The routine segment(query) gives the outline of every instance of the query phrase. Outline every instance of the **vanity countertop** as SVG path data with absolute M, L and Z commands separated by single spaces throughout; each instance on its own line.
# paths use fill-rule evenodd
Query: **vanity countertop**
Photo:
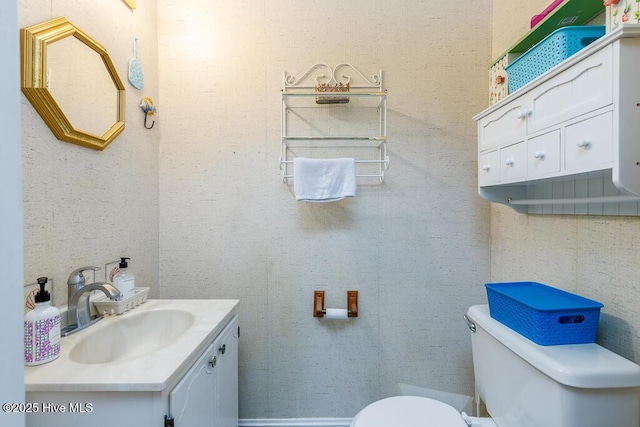
M 109 316 L 84 330 L 61 339 L 61 355 L 54 361 L 39 366 L 25 366 L 25 388 L 27 392 L 42 391 L 84 392 L 95 391 L 162 391 L 179 379 L 190 365 L 194 363 L 201 354 L 237 312 L 239 300 L 210 299 L 212 300 L 148 300 L 143 304 L 119 316 Z M 143 311 L 177 310 L 189 312 L 193 315 L 193 324 L 171 343 L 158 350 L 131 358 L 103 363 L 86 364 L 74 362 L 70 357 L 71 349 L 89 334 L 99 334 L 102 328 L 109 327 L 110 322 L 118 322 Z M 119 346 L 116 341 L 112 346 Z

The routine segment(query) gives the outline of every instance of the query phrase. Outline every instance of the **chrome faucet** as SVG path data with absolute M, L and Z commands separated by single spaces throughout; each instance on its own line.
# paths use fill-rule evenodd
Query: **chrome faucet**
M 95 282 L 95 271 L 100 270 L 100 267 L 86 266 L 74 270 L 69 276 L 67 282 L 68 288 L 67 301 L 68 305 L 74 294 L 87 284 L 85 277 L 83 274 L 84 271 L 93 270 L 94 277 L 93 278 Z M 90 306 L 84 299 L 88 301 L 89 295 L 87 295 L 82 297 L 82 301 L 78 305 L 77 315 L 69 319 L 69 324 L 75 323 L 80 324 L 87 324 L 91 319 L 91 313 L 85 309 Z M 76 318 L 77 317 L 81 320 L 76 322 Z
M 95 282 L 88 285 L 83 286 L 72 295 L 68 302 L 68 313 L 67 313 L 69 325 L 61 331 L 62 335 L 66 336 L 81 330 L 102 319 L 101 315 L 94 319 L 90 319 L 90 299 L 82 296 L 86 293 L 97 290 L 102 291 L 106 296 L 112 300 L 120 300 L 122 295 L 112 284 L 105 282 Z M 81 311 L 88 314 L 88 318 L 81 315 Z M 75 321 L 75 325 L 71 323 Z

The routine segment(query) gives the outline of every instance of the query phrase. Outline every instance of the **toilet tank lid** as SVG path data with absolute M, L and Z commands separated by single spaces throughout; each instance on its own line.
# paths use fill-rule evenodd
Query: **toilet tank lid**
M 488 305 L 475 305 L 468 309 L 467 316 L 476 324 L 520 357 L 552 379 L 562 384 L 573 387 L 590 389 L 640 387 L 640 366 L 594 343 L 547 346 L 541 346 L 531 341 L 490 317 Z

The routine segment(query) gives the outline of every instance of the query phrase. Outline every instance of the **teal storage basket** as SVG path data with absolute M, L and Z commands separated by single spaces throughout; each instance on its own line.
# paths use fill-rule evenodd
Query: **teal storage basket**
M 605 34 L 605 26 L 567 26 L 554 31 L 510 64 L 505 67 L 507 73 L 509 93 L 512 93 L 529 82 L 579 51 Z
M 535 282 L 509 282 L 507 283 L 489 283 L 485 285 L 489 304 L 490 316 L 496 320 L 534 342 L 542 346 L 570 344 L 594 343 L 596 338 L 600 312 L 603 304 L 583 297 Z

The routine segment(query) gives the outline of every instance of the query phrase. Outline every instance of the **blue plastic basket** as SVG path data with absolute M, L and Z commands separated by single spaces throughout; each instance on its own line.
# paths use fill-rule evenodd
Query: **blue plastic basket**
M 567 26 L 554 31 L 510 64 L 504 68 L 507 72 L 509 93 L 512 93 L 518 89 L 585 47 L 605 34 L 605 26 Z
M 535 282 L 512 282 L 508 283 L 486 283 L 486 287 L 491 317 L 539 345 L 553 345 L 591 343 L 596 339 L 600 310 L 603 304 L 583 297 Z

